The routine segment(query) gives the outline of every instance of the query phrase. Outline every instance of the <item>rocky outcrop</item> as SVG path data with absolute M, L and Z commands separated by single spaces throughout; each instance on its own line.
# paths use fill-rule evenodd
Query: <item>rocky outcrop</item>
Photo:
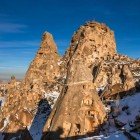
M 136 89 L 138 91 L 140 91 L 140 60 L 138 59 L 139 60 L 135 60 L 131 61 L 130 66 L 130 68 L 134 78 Z
M 13 135 L 17 137 L 21 135 L 24 140 L 27 135 L 28 139 L 32 139 L 33 135 L 29 135 L 28 129 L 37 117 L 36 114 L 42 114 L 47 117 L 50 111 L 50 105 L 53 109 L 44 127 L 42 139 L 47 140 L 45 139 L 73 138 L 76 136 L 84 136 L 97 131 L 105 120 L 107 115 L 105 109 L 103 102 L 101 100 L 111 99 L 117 98 L 118 94 L 122 97 L 135 90 L 136 85 L 139 83 L 138 72 L 140 65 L 139 61 L 134 60 L 126 56 L 118 54 L 116 50 L 116 44 L 113 31 L 111 30 L 104 24 L 96 22 L 88 22 L 77 30 L 73 35 L 70 46 L 63 57 L 60 57 L 57 51 L 57 47 L 51 34 L 46 31 L 43 35 L 41 45 L 25 76 L 24 80 L 21 82 L 17 82 L 13 76 L 11 80 L 1 91 L 6 98 L 2 99 L 3 102 L 1 107 L 0 118 L 0 128 L 5 134 L 6 139 L 10 139 Z M 39 106 L 42 100 L 46 102 L 41 104 L 43 104 L 43 108 Z M 38 125 L 39 124 L 35 124 L 34 127 Z
M 10 83 L 6 85 L 7 92 L 6 93 L 5 103 L 4 104 L 1 108 L 0 117 L 0 121 L 5 123 L 1 123 L 1 130 L 5 133 L 10 133 L 14 135 L 18 130 L 22 130 L 22 133 L 26 127 L 31 125 L 32 122 L 38 108 L 38 104 L 42 99 L 47 98 L 48 93 L 51 94 L 51 92 L 57 92 L 58 96 L 62 86 L 61 82 L 57 83 L 58 79 L 61 78 L 59 65 L 60 57 L 57 52 L 57 48 L 55 43 L 51 34 L 47 32 L 46 31 L 43 35 L 41 46 L 39 49 L 35 58 L 31 64 L 27 72 L 24 80 L 19 84 L 17 83 L 15 78 L 13 76 L 11 79 Z M 48 113 L 49 115 L 50 109 L 45 111 L 49 111 Z M 6 134 L 6 138 L 8 139 L 8 137 Z M 50 97 L 52 100 L 53 98 Z
M 20 87 L 21 82 L 16 80 L 15 76 L 11 76 L 11 78 L 10 83 L 9 81 L 7 85 L 6 83 L 6 88 L 8 93 L 12 93 L 17 91 L 15 90 L 18 90 Z
M 92 70 L 93 70 L 93 66 L 103 60 L 107 57 L 112 57 L 115 53 L 116 50 L 113 32 L 107 27 L 105 25 L 93 22 L 94 23 L 88 23 L 84 26 L 80 27 L 80 28 L 74 35 L 72 39 L 70 48 L 67 52 L 65 56 L 68 66 L 67 77 L 65 85 L 57 102 L 43 130 L 51 134 L 44 136 L 44 139 L 59 139 L 54 135 L 50 132 L 55 132 L 57 137 L 58 136 L 63 138 L 68 137 L 72 137 L 78 135 L 85 135 L 90 132 L 94 132 L 98 126 L 102 124 L 105 118 L 106 114 L 102 103 L 96 91 L 95 92 L 95 87 L 93 81 L 94 78 Z M 63 131 L 63 134 L 56 130 L 60 127 Z M 103 50 L 104 46 L 106 49 Z
M 36 88 L 31 86 L 37 86 L 38 82 L 40 82 L 40 84 L 47 83 L 51 82 L 50 83 L 54 82 L 55 78 L 57 78 L 60 74 L 58 62 L 60 58 L 60 56 L 58 54 L 56 45 L 51 34 L 47 32 L 46 31 L 43 35 L 41 46 L 37 53 L 35 58 L 31 64 L 26 74 L 25 79 L 25 84 L 29 85 L 33 88 Z M 39 84 L 38 86 L 40 86 Z
M 42 39 L 41 46 L 38 51 L 35 58 L 32 62 L 25 76 L 24 83 L 23 87 L 29 89 L 33 91 L 37 91 L 38 89 L 38 92 L 43 91 L 50 90 L 50 88 L 45 88 L 49 86 L 50 87 L 54 85 L 52 84 L 56 84 L 56 80 L 57 82 L 60 77 L 60 67 L 59 63 L 61 60 L 60 56 L 58 54 L 56 45 L 51 34 L 47 32 L 46 31 L 43 35 Z M 58 90 L 59 92 L 59 89 L 55 89 Z M 56 88 L 61 88 L 59 87 L 58 87 Z M 51 89 L 54 90 L 54 88 Z
M 111 98 L 116 98 L 118 95 L 123 96 L 135 90 L 135 84 L 133 76 L 130 70 L 129 65 L 120 64 L 115 62 L 107 63 L 103 64 L 103 67 L 100 68 L 100 71 L 96 78 L 94 82 L 95 82 L 97 88 L 96 88 L 98 92 L 99 93 L 101 98 L 106 98 L 104 99 Z
M 116 45 L 113 32 L 104 24 L 102 24 L 95 22 L 89 22 L 83 26 L 82 25 L 74 35 L 71 42 L 71 45 L 66 54 L 64 57 L 67 63 L 68 63 L 71 58 L 75 59 L 80 60 L 79 56 L 84 58 L 84 63 L 90 67 L 93 76 L 92 76 L 94 84 L 98 92 L 102 93 L 102 91 L 107 92 L 110 98 L 111 97 L 112 97 L 118 93 L 121 92 L 132 90 L 135 88 L 135 82 L 133 76 L 131 72 L 131 63 L 134 65 L 133 59 L 130 58 L 126 56 L 118 54 L 116 50 Z M 83 70 L 84 68 L 86 66 L 83 66 Z M 104 96 L 105 98 L 105 93 Z
M 123 64 L 125 63 L 119 63 L 123 60 L 130 59 L 128 58 L 117 54 L 116 49 L 116 45 L 114 37 L 114 33 L 104 24 L 102 24 L 95 22 L 89 22 L 82 26 L 81 26 L 72 38 L 70 47 L 63 58 L 67 67 L 67 73 L 65 85 L 57 102 L 44 128 L 44 134 L 43 139 L 56 139 L 61 138 L 72 137 L 80 135 L 86 135 L 90 132 L 94 132 L 104 121 L 106 114 L 105 110 L 101 101 L 98 95 L 99 94 L 101 98 L 112 98 L 119 93 L 127 91 L 135 87 L 133 77 L 128 65 Z M 60 132 L 58 128 L 62 130 Z
M 84 60 L 87 64 L 92 64 L 95 62 L 112 58 L 116 53 L 116 45 L 114 37 L 114 33 L 104 24 L 102 24 L 95 22 L 89 22 L 82 26 L 77 30 L 72 38 L 70 47 L 67 51 L 66 56 L 65 54 L 64 58 L 69 61 L 74 54 L 77 58 L 78 59 L 79 57 L 77 56 L 84 57 L 85 60 Z M 73 59 L 75 59 L 74 56 Z

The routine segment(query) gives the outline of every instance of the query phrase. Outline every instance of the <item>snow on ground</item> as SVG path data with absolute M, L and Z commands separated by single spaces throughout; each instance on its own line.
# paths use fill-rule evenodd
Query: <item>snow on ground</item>
M 104 91 L 104 90 L 106 86 L 107 85 L 101 85 L 100 87 L 96 88 L 96 90 L 98 93 Z
M 6 100 L 5 97 L 0 97 L 0 107 L 4 106 L 5 100 Z
M 132 96 L 129 96 L 125 98 L 120 101 L 120 105 L 119 105 L 121 108 L 125 106 L 126 106 L 130 107 L 125 111 L 120 112 L 122 113 L 116 118 L 122 122 L 127 123 L 127 124 L 128 125 L 124 126 L 127 130 L 128 129 L 130 128 L 129 123 L 132 123 L 135 119 L 137 115 L 140 115 L 140 93 L 138 93 Z
M 123 134 L 122 132 L 117 132 L 115 133 L 114 133 L 109 136 L 105 136 L 103 135 L 90 137 L 81 139 L 78 140 L 128 140 Z
M 140 71 L 136 71 L 132 73 L 135 75 L 133 76 L 140 76 Z
M 117 106 L 120 111 L 118 115 L 115 119 L 119 120 L 119 121 L 124 123 L 127 125 L 124 125 L 122 130 L 118 129 L 115 125 L 112 118 L 111 114 L 109 114 L 109 118 L 111 118 L 111 119 L 107 121 L 105 125 L 103 127 L 104 131 L 103 129 L 98 136 L 94 136 L 86 138 L 78 139 L 81 140 L 128 140 L 128 139 L 124 133 L 123 133 L 125 129 L 128 133 L 131 129 L 130 124 L 133 125 L 136 117 L 138 115 L 140 115 L 140 93 L 136 93 L 136 94 L 129 96 L 125 97 L 122 99 L 115 101 L 110 101 L 114 103 L 111 103 L 111 105 L 106 107 L 108 109 L 106 109 L 107 111 L 110 110 L 111 106 Z M 40 102 L 36 112 L 36 114 L 32 123 L 31 126 L 28 127 L 30 133 L 33 139 L 34 140 L 40 140 L 42 135 L 42 130 L 51 111 L 51 107 L 50 107 L 48 99 L 54 100 L 54 104 L 57 99 L 60 93 L 53 91 L 55 92 L 45 93 L 45 99 Z M 134 132 L 130 134 L 136 138 L 136 140 L 140 140 L 140 135 Z M 6 125 L 7 122 L 8 124 L 8 118 L 7 118 L 4 123 Z M 123 110 L 121 109 L 125 107 L 127 107 L 127 109 Z M 0 138 L 2 138 L 1 134 L 0 133 Z
M 32 126 L 28 126 L 28 129 L 33 139 L 34 140 L 40 140 L 42 135 L 42 131 L 46 122 L 47 119 L 51 111 L 51 109 L 56 101 L 60 93 L 55 91 L 52 92 L 43 94 L 45 95 L 45 96 L 43 100 L 41 101 L 40 102 L 38 106 L 38 108 L 36 112 L 36 114 L 31 125 Z
M 40 102 L 35 116 L 33 121 L 31 125 L 31 126 L 28 127 L 30 133 L 33 139 L 34 140 L 40 140 L 42 135 L 42 131 L 48 117 L 51 111 L 51 109 L 55 103 L 60 93 L 58 92 L 54 91 L 52 92 L 43 94 L 46 96 L 44 97 L 45 99 Z
M 48 117 L 51 111 L 51 109 L 49 105 L 48 104 L 47 100 L 43 99 L 45 100 L 42 100 L 39 104 L 36 114 L 31 125 L 31 126 L 28 127 L 30 133 L 33 139 L 34 140 L 40 140 L 42 135 L 42 131 Z
M 45 92 L 45 97 L 50 105 L 52 109 L 54 105 L 60 94 L 59 92 L 53 91 L 54 92 L 46 93 Z
M 45 94 L 45 98 L 50 97 L 58 98 L 58 97 L 60 93 L 55 91 L 54 92 L 46 93 Z
M 4 138 L 4 134 L 3 136 L 1 132 L 0 135 L 0 140 L 3 140 Z
M 2 132 L 4 128 L 8 125 L 9 121 L 9 115 L 6 119 L 5 117 L 4 124 L 4 125 L 0 130 L 0 132 Z M 0 138 L 1 138 L 1 137 L 0 136 Z
M 64 61 L 59 61 L 57 64 L 60 66 L 63 62 Z
M 125 131 L 130 133 L 131 135 L 135 137 L 135 140 L 140 140 L 140 134 L 132 132 L 129 131 L 133 128 L 131 128 L 130 124 L 133 125 L 136 117 L 138 115 L 140 115 L 140 93 L 136 93 L 136 94 L 129 96 L 125 97 L 119 101 L 118 100 L 111 104 L 112 105 L 108 108 L 111 108 L 111 106 L 115 106 L 115 104 L 120 111 L 118 115 L 115 119 L 119 120 L 120 121 L 127 125 L 124 125 L 122 130 L 120 130 L 115 126 L 114 121 L 111 115 L 111 113 L 109 117 L 110 118 L 103 127 L 105 131 L 101 131 L 99 136 L 95 136 L 81 139 L 78 140 L 128 140 L 128 137 L 123 133 L 125 129 Z M 129 109 L 123 110 L 122 110 L 123 107 L 127 107 Z M 130 137 L 129 139 L 131 140 Z

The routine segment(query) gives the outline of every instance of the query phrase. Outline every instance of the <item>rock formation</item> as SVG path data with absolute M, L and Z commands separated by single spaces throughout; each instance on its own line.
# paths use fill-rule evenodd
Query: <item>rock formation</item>
M 44 126 L 44 131 L 49 132 L 43 139 L 59 139 L 54 135 L 50 132 L 56 132 L 58 137 L 59 135 L 63 138 L 79 135 L 84 135 L 90 132 L 94 132 L 98 126 L 102 124 L 105 118 L 106 114 L 102 103 L 95 89 L 93 69 L 94 65 L 97 65 L 107 57 L 112 57 L 116 53 L 116 49 L 113 32 L 107 27 L 103 24 L 101 24 L 94 22 L 92 22 L 85 25 L 80 27 L 80 28 L 74 35 L 72 39 L 71 44 L 69 49 L 64 57 L 67 62 L 68 71 L 67 72 L 67 78 L 65 83 L 65 87 L 64 87 L 58 100 L 49 118 L 45 127 Z M 58 128 L 61 128 L 63 130 L 63 134 L 59 134 Z M 102 49 L 105 47 L 107 49 Z
M 111 98 L 121 92 L 127 91 L 135 88 L 134 81 L 132 74 L 127 64 L 120 63 L 121 59 L 125 57 L 117 54 L 116 49 L 116 45 L 114 37 L 114 33 L 104 24 L 102 24 L 95 22 L 89 22 L 83 26 L 81 26 L 72 38 L 71 42 L 70 47 L 64 57 L 65 62 L 67 65 L 67 78 L 64 86 L 60 96 L 44 128 L 44 132 L 46 132 L 43 137 L 43 139 L 58 139 L 59 135 L 61 138 L 72 137 L 79 135 L 85 135 L 90 132 L 94 132 L 103 122 L 105 118 L 106 114 L 102 103 L 98 95 L 105 98 Z M 58 130 L 60 127 L 63 131 L 62 135 Z
M 40 89 L 41 89 L 44 88 L 40 85 L 52 83 L 60 76 L 60 72 L 58 62 L 60 58 L 60 56 L 58 54 L 56 45 L 51 34 L 47 32 L 46 31 L 43 35 L 43 36 L 40 49 L 38 51 L 35 58 L 31 64 L 26 74 L 25 79 L 25 85 L 29 85 L 32 88 L 39 89 L 38 87 L 41 86 Z
M 122 97 L 131 93 L 140 86 L 140 76 L 139 72 L 140 66 L 140 61 L 132 59 L 126 56 L 118 54 L 116 50 L 116 45 L 113 31 L 111 30 L 104 24 L 96 22 L 88 22 L 77 30 L 73 35 L 70 46 L 63 57 L 60 57 L 57 51 L 57 47 L 51 34 L 46 31 L 43 35 L 41 45 L 22 82 L 17 82 L 13 76 L 11 81 L 2 88 L 0 86 L 0 94 L 4 97 L 0 98 L 2 101 L 0 116 L 0 130 L 5 133 L 5 139 L 10 140 L 13 136 L 17 138 L 20 134 L 22 139 L 32 139 L 33 135 L 28 131 L 36 118 L 36 114 L 49 114 L 51 105 L 53 109 L 43 129 L 43 140 L 49 139 L 70 138 L 74 138 L 77 136 L 84 136 L 97 131 L 104 122 L 107 116 L 107 114 L 102 100 L 115 99 L 119 96 Z M 37 106 L 43 101 L 48 101 L 43 108 Z M 58 100 L 56 102 L 57 96 Z M 39 135 L 41 135 L 39 131 Z
M 94 81 L 96 88 L 98 92 L 102 98 L 116 98 L 120 93 L 120 96 L 123 96 L 130 92 L 134 91 L 135 89 L 135 84 L 134 79 L 129 67 L 129 64 L 123 64 L 118 62 L 118 61 L 116 62 L 113 60 L 105 62 L 104 63 L 103 61 L 99 67 L 99 71 Z
M 140 60 L 133 60 L 132 62 L 131 60 L 130 67 L 130 68 L 134 78 L 136 89 L 138 91 L 140 91 Z
M 16 78 L 12 77 L 10 83 L 6 85 L 7 92 L 6 93 L 5 103 L 4 104 L 1 108 L 0 117 L 1 127 L 0 129 L 5 133 L 11 133 L 14 137 L 14 134 L 18 132 L 18 130 L 21 130 L 18 135 L 18 136 L 26 130 L 26 127 L 29 127 L 31 124 L 38 108 L 38 105 L 39 101 L 45 98 L 48 98 L 48 103 L 50 99 L 53 103 L 54 98 L 52 97 L 48 97 L 48 93 L 51 94 L 51 92 L 56 92 L 58 97 L 62 85 L 61 83 L 62 79 L 58 84 L 58 78 L 63 79 L 64 78 L 60 76 L 60 71 L 61 69 L 59 65 L 60 58 L 57 52 L 57 48 L 55 43 L 51 34 L 47 32 L 45 32 L 43 36 L 41 46 L 39 49 L 35 58 L 31 64 L 27 72 L 24 80 L 20 83 L 16 82 Z M 7 140 L 13 136 L 5 134 Z M 49 110 L 45 110 L 49 112 L 51 111 Z

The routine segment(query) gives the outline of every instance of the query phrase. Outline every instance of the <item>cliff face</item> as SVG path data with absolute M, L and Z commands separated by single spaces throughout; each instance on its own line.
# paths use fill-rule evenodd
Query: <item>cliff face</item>
M 27 72 L 24 80 L 20 83 L 16 82 L 15 78 L 11 80 L 9 84 L 6 85 L 6 93 L 5 91 L 6 97 L 3 106 L 1 106 L 0 119 L 1 125 L 0 123 L 0 128 L 5 134 L 6 132 L 6 139 L 10 139 L 12 134 L 14 136 L 20 129 L 21 131 L 17 136 L 24 132 L 26 128 L 26 127 L 30 127 L 31 124 L 39 107 L 38 106 L 39 102 L 45 98 L 49 99 L 45 101 L 47 101 L 46 106 L 50 106 L 54 104 L 54 100 L 56 100 L 52 97 L 50 97 L 47 95 L 55 92 L 57 97 L 58 96 L 62 86 L 61 82 L 63 82 L 63 80 L 62 80 L 58 83 L 57 84 L 58 79 L 62 79 L 60 73 L 61 69 L 59 65 L 60 58 L 57 52 L 57 48 L 52 36 L 50 33 L 47 32 L 43 34 L 41 45 L 38 51 Z M 45 111 L 47 112 L 47 115 L 50 111 L 49 107 L 45 107 L 49 109 Z
M 108 99 L 106 98 L 112 99 L 110 98 L 115 99 L 118 95 L 123 96 L 135 90 L 135 84 L 133 76 L 129 66 L 131 64 L 128 62 L 123 64 L 121 61 L 117 61 L 114 59 L 111 60 L 103 62 L 100 62 L 102 63 L 98 65 L 98 73 L 97 71 L 95 72 L 94 83 L 99 94 L 101 98 L 103 98 Z
M 64 138 L 78 135 L 83 135 L 89 132 L 91 132 L 95 131 L 96 127 L 103 123 L 104 119 L 106 115 L 103 105 L 95 89 L 93 81 L 92 68 L 91 68 L 94 63 L 97 56 L 101 57 L 106 54 L 107 56 L 108 54 L 108 50 L 106 50 L 103 54 L 100 52 L 101 46 L 100 46 L 102 42 L 105 42 L 103 38 L 102 41 L 99 36 L 101 32 L 102 28 L 107 30 L 107 34 L 112 34 L 113 37 L 113 35 L 111 31 L 103 25 L 96 23 L 92 23 L 81 27 L 72 38 L 72 42 L 70 47 L 70 51 L 68 51 L 65 57 L 69 58 L 68 59 L 68 63 L 67 67 L 68 67 L 66 83 L 57 102 L 55 107 L 53 108 L 52 115 L 50 116 L 44 129 L 45 131 L 49 131 L 59 133 L 56 135 L 60 135 L 59 132 L 56 132 L 59 127 L 63 130 L 63 134 L 60 136 Z M 56 139 L 58 138 L 53 135 L 49 135 L 49 137 L 45 137 L 44 139 Z M 114 50 L 112 49 L 113 52 L 110 55 L 115 52 L 115 48 Z M 99 31 L 99 34 L 94 34 Z M 99 47 L 98 49 L 97 45 L 98 43 Z M 93 50 L 96 48 L 98 50 Z
M 79 63 L 83 62 L 81 70 L 83 71 L 85 67 L 89 67 L 89 68 L 92 72 L 92 77 L 90 74 L 89 78 L 90 80 L 92 79 L 94 84 L 96 87 L 97 91 L 103 92 L 99 89 L 105 89 L 109 91 L 109 89 L 114 88 L 118 88 L 115 90 L 120 90 L 118 91 L 113 91 L 108 95 L 117 94 L 118 92 L 129 91 L 130 89 L 134 89 L 135 85 L 134 84 L 134 79 L 132 74 L 130 70 L 130 64 L 134 61 L 127 57 L 128 56 L 119 55 L 116 50 L 116 45 L 113 31 L 110 30 L 105 24 L 101 24 L 96 22 L 89 22 L 83 26 L 81 26 L 72 38 L 71 44 L 69 49 L 64 57 L 66 63 L 73 63 L 74 60 L 80 61 Z M 72 71 L 68 74 L 72 74 L 75 73 L 75 68 L 73 68 L 73 73 L 72 72 Z M 78 76 L 79 80 L 82 81 L 82 76 Z M 76 75 L 72 77 L 76 80 Z M 125 85 L 128 84 L 129 82 L 129 85 Z M 86 73 L 85 76 L 87 76 Z
M 58 139 L 50 132 L 54 132 L 59 133 L 55 136 L 59 136 L 63 138 L 75 136 L 80 135 L 84 135 L 90 132 L 94 132 L 98 126 L 102 124 L 105 118 L 106 114 L 105 110 L 99 96 L 103 97 L 107 98 L 107 94 L 110 98 L 116 94 L 120 92 L 130 90 L 128 89 L 134 88 L 134 84 L 133 77 L 130 71 L 128 66 L 122 64 L 118 64 L 119 62 L 115 62 L 115 55 L 117 58 L 116 46 L 113 32 L 109 29 L 106 25 L 94 22 L 90 22 L 79 28 L 72 38 L 70 47 L 64 57 L 67 64 L 67 74 L 65 86 L 64 86 L 59 98 L 44 128 L 44 132 L 48 132 L 48 135 L 44 135 L 43 139 Z M 61 134 L 56 130 L 60 127 L 63 131 L 63 134 Z M 122 84 L 122 88 L 116 90 L 115 86 L 118 86 Z M 103 86 L 106 90 L 99 91 Z M 106 94 L 103 92 L 108 92 Z M 127 83 L 129 80 L 129 84 Z M 98 92 L 100 93 L 98 96 Z
M 39 80 L 43 80 L 41 82 L 42 85 L 42 82 L 53 82 L 55 78 L 59 76 L 60 75 L 58 63 L 57 62 L 59 61 L 60 57 L 58 54 L 56 45 L 51 34 L 47 32 L 45 34 L 44 32 L 42 39 L 41 46 L 37 53 L 35 58 L 31 64 L 26 74 L 25 78 L 25 82 L 29 84 L 33 84 L 31 82 Z
M 80 57 L 84 57 L 86 63 L 90 65 L 97 61 L 113 57 L 116 52 L 116 46 L 114 36 L 113 30 L 112 32 L 105 24 L 101 24 L 96 22 L 89 22 L 82 26 L 77 30 L 72 38 L 70 47 L 67 51 L 66 55 L 63 57 L 67 59 L 67 60 L 71 59 L 72 56 L 74 60 L 76 58 L 72 55 L 75 55 L 77 59 Z
M 4 90 L 1 90 L 1 95 L 5 98 L 1 107 L 0 118 L 0 127 L 1 131 L 5 132 L 5 138 L 9 139 L 16 135 L 17 138 L 20 134 L 24 140 L 26 135 L 30 139 L 35 137 L 31 129 L 35 119 L 40 119 L 35 115 L 41 114 L 46 117 L 44 120 L 45 126 L 43 125 L 42 120 L 37 120 L 44 126 L 43 133 L 43 139 L 54 139 L 86 135 L 89 133 L 94 132 L 103 124 L 107 116 L 106 110 L 102 101 L 108 99 L 115 99 L 119 96 L 123 97 L 133 91 L 139 86 L 138 70 L 140 66 L 140 62 L 132 59 L 126 56 L 121 55 L 117 53 L 115 40 L 113 31 L 108 28 L 105 24 L 94 22 L 88 22 L 77 30 L 73 35 L 70 46 L 63 57 L 60 57 L 57 51 L 57 47 L 51 34 L 46 31 L 43 35 L 41 45 L 25 76 L 24 80 L 20 83 L 13 78 L 10 83 L 5 86 Z M 51 113 L 47 121 L 46 120 L 48 116 L 50 112 L 50 107 L 53 108 Z M 41 136 L 42 127 L 41 130 L 36 132 Z M 33 128 L 36 129 L 37 125 L 36 122 Z M 58 101 L 56 100 L 59 95 Z M 19 130 L 25 130 L 20 132 Z M 29 128 L 30 134 L 28 131 Z

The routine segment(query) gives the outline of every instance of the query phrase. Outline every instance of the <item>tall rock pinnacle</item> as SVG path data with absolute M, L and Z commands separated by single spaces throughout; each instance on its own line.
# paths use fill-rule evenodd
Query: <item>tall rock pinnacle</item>
M 55 78 L 54 77 L 59 75 L 59 67 L 57 63 L 57 62 L 60 58 L 57 51 L 57 47 L 55 43 L 51 34 L 47 32 L 46 31 L 43 35 L 42 39 L 41 46 L 38 51 L 35 58 L 31 64 L 25 77 L 26 82 L 31 79 L 41 79 L 45 82 L 46 81 L 51 81 Z
M 22 139 L 41 139 L 42 131 L 43 128 L 43 133 L 42 140 L 53 140 L 69 138 L 73 139 L 88 135 L 98 131 L 107 118 L 108 115 L 105 109 L 105 102 L 109 99 L 115 99 L 119 96 L 122 97 L 135 90 L 135 86 L 137 79 L 137 67 L 140 63 L 126 56 L 118 54 L 116 50 L 116 44 L 113 31 L 104 24 L 96 22 L 88 22 L 79 28 L 74 34 L 71 41 L 70 46 L 63 57 L 60 57 L 57 51 L 57 47 L 52 35 L 46 31 L 43 35 L 40 47 L 35 57 L 31 63 L 23 81 L 18 82 L 14 79 L 8 84 L 5 87 L 4 94 L 6 94 L 6 99 L 1 108 L 0 115 L 0 129 L 5 133 L 4 138 L 6 139 L 10 139 L 14 137 L 18 138 L 20 135 Z M 53 109 L 49 117 L 48 116 L 50 112 L 50 105 Z M 29 136 L 28 138 L 22 137 L 22 136 Z M 40 103 L 44 105 L 40 107 Z M 28 128 L 31 135 L 29 135 Z M 46 101 L 46 103 L 42 102 Z
M 74 55 L 76 55 L 72 58 L 75 59 L 77 57 L 76 59 L 79 59 L 80 57 L 84 57 L 85 58 L 85 62 L 90 60 L 91 62 L 89 63 L 93 63 L 95 60 L 100 59 L 98 60 L 104 59 L 107 57 L 113 57 L 116 52 L 116 45 L 113 31 L 112 31 L 104 24 L 103 24 L 96 22 L 89 22 L 79 28 L 75 33 L 72 38 L 70 48 L 69 48 L 65 57 L 68 59 L 69 59 Z M 87 57 L 88 55 L 88 59 Z
M 103 97 L 109 96 L 109 99 L 119 92 L 127 91 L 134 88 L 134 84 L 133 77 L 128 66 L 125 66 L 119 62 L 120 59 L 125 57 L 117 54 L 116 49 L 116 45 L 114 37 L 114 33 L 104 24 L 99 23 L 95 22 L 88 22 L 77 30 L 72 38 L 70 47 L 67 51 L 64 57 L 65 62 L 67 65 L 67 73 L 65 85 L 53 109 L 51 114 L 48 119 L 44 128 L 44 134 L 42 139 L 44 140 L 48 139 L 53 140 L 61 138 L 74 138 L 79 136 L 88 135 L 88 133 L 95 132 L 100 125 L 104 122 L 106 115 L 105 109 L 99 97 L 101 94 L 100 88 L 106 91 L 101 92 Z M 131 83 L 127 84 L 128 79 L 132 81 Z M 116 68 L 112 67 L 116 64 Z M 124 71 L 124 67 L 128 69 Z M 111 87 L 114 90 L 110 91 Z M 109 95 L 104 93 L 104 92 L 109 93 Z
M 109 54 L 113 56 L 115 52 L 115 44 L 112 32 L 105 26 L 101 24 L 95 23 L 89 23 L 80 28 L 73 37 L 71 43 L 70 49 L 67 52 L 65 56 L 68 61 L 68 66 L 67 79 L 65 85 L 57 102 L 44 128 L 44 131 L 48 132 L 48 135 L 44 136 L 44 140 L 47 139 L 58 139 L 57 135 L 62 138 L 71 137 L 78 135 L 84 135 L 90 132 L 95 131 L 98 126 L 103 123 L 104 119 L 106 115 L 103 105 L 94 87 L 92 71 L 91 64 L 92 66 L 98 56 L 100 60 L 100 58 Z M 61 128 L 63 132 L 61 135 L 57 128 Z M 102 49 L 106 44 L 106 50 L 102 51 Z M 56 136 L 50 132 L 57 132 Z M 109 39 L 105 36 L 109 36 L 110 35 Z M 101 34 L 102 32 L 106 35 Z M 113 45 L 111 48 L 111 43 Z
M 60 58 L 57 52 L 57 47 L 55 43 L 51 34 L 47 32 L 46 31 L 43 35 L 41 45 L 27 72 L 25 78 L 21 83 L 19 89 L 16 89 L 16 87 L 12 85 L 7 85 L 9 86 L 7 96 L 7 100 L 6 100 L 4 105 L 1 110 L 0 115 L 1 128 L 0 129 L 3 129 L 5 134 L 5 139 L 8 139 L 13 138 L 16 132 L 17 137 L 22 134 L 26 128 L 26 127 L 30 126 L 35 116 L 38 109 L 38 105 L 40 101 L 44 100 L 44 99 L 47 95 L 47 91 L 55 91 L 55 92 L 59 89 L 53 89 L 48 87 L 56 86 L 55 81 L 60 75 L 58 62 Z M 49 115 L 50 110 L 50 106 L 46 107 L 49 110 L 45 110 Z M 8 121 L 6 125 L 2 122 L 6 121 L 4 122 Z M 23 132 L 22 131 L 18 133 L 19 130 L 23 130 Z M 37 133 L 34 129 L 34 133 Z M 25 138 L 20 138 L 23 139 L 27 139 Z M 46 100 L 45 98 L 46 102 L 49 102 Z M 39 121 L 41 120 L 36 120 Z

